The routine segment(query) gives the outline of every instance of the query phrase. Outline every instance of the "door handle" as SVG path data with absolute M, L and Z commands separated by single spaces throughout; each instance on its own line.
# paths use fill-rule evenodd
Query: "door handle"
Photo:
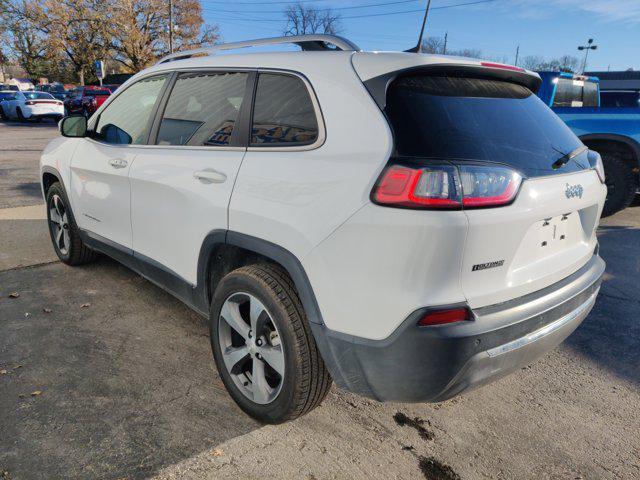
M 227 177 L 224 173 L 211 169 L 196 171 L 194 174 L 194 178 L 195 178 L 206 184 L 217 183 L 222 183 L 226 181 Z
M 109 159 L 109 164 L 114 168 L 118 169 L 125 168 L 128 164 L 129 163 L 125 160 L 121 159 Z

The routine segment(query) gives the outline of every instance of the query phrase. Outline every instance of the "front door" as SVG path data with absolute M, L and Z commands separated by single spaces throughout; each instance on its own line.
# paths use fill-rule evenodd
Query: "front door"
M 198 72 L 180 74 L 174 84 L 161 117 L 156 126 L 155 147 L 148 147 L 139 152 L 130 170 L 133 240 L 133 251 L 143 260 L 152 260 L 192 285 L 197 284 L 197 266 L 200 249 L 207 234 L 215 230 L 226 230 L 228 226 L 228 206 L 236 177 L 245 153 L 238 128 L 239 118 L 250 74 L 245 72 Z
M 81 139 L 71 161 L 70 197 L 78 226 L 84 230 L 115 243 L 129 251 L 132 247 L 132 238 L 130 208 L 130 189 L 129 172 L 136 157 L 142 150 L 141 146 L 147 142 L 155 108 L 166 80 L 166 76 L 156 76 L 135 82 L 115 97 L 94 121 L 93 132 L 89 137 Z

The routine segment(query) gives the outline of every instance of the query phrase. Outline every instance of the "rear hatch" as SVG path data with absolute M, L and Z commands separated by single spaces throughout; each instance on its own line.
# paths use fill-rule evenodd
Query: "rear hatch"
M 595 232 L 606 192 L 597 172 L 591 168 L 593 158 L 572 131 L 526 86 L 492 77 L 490 71 L 451 73 L 432 70 L 426 73 L 407 73 L 391 82 L 387 90 L 385 111 L 395 134 L 396 159 L 408 159 L 428 165 L 443 161 L 458 167 L 460 187 L 465 196 L 501 180 L 488 177 L 480 170 L 462 173 L 470 165 L 497 166 L 518 172 L 522 179 L 517 193 L 504 204 L 488 207 L 470 202 L 462 207 L 468 220 L 467 238 L 462 256 L 461 287 L 470 305 L 474 308 L 503 302 L 543 288 L 558 281 L 576 271 L 592 257 L 596 243 Z

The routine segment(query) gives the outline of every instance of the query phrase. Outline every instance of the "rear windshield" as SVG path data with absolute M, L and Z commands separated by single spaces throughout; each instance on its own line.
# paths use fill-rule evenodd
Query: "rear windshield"
M 48 93 L 44 92 L 23 92 L 24 96 L 28 99 L 53 99 L 54 97 Z
M 568 78 L 558 77 L 553 103 L 552 107 L 598 107 L 598 90 L 596 82 Z
M 559 169 L 554 169 L 552 165 L 559 158 L 583 145 L 567 126 L 535 95 L 525 87 L 507 82 L 491 79 L 450 77 L 442 76 L 411 76 L 398 79 L 392 83 L 388 90 L 386 112 L 394 131 L 396 154 L 400 156 L 445 159 L 487 161 L 502 163 L 514 167 L 528 176 L 548 175 L 554 173 L 564 173 L 584 169 L 576 162 L 570 162 Z

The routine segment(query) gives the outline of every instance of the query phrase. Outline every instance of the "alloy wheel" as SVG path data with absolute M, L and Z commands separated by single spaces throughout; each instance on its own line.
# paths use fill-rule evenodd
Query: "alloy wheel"
M 63 201 L 59 195 L 52 195 L 49 207 L 49 221 L 53 239 L 56 246 L 63 255 L 67 255 L 69 252 L 70 242 L 68 213 Z
M 226 299 L 221 309 L 218 325 L 219 345 L 225 367 L 238 389 L 248 398 L 258 404 L 268 404 L 275 400 L 282 388 L 285 372 L 285 361 L 283 345 L 277 328 L 265 306 L 254 296 L 247 293 L 235 293 Z

